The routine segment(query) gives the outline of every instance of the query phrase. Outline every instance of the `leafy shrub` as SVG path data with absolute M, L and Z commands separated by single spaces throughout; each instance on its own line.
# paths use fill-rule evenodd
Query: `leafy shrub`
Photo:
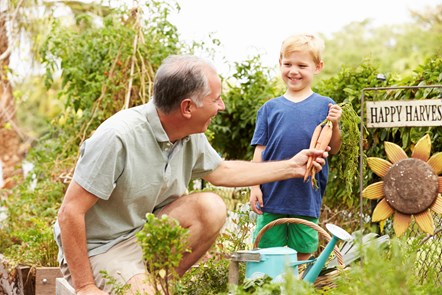
M 171 218 L 166 215 L 161 216 L 161 218 L 157 218 L 151 213 L 146 214 L 146 222 L 142 230 L 136 234 L 137 240 L 141 246 L 143 251 L 143 257 L 146 262 L 147 276 L 149 282 L 154 287 L 157 294 L 170 294 L 170 287 L 175 280 L 179 277 L 175 270 L 178 266 L 185 253 L 190 251 L 187 247 L 188 230 L 180 227 L 177 220 Z
M 253 149 L 250 144 L 255 125 L 257 111 L 261 107 L 263 103 L 269 99 L 280 95 L 281 93 L 276 86 L 276 82 L 271 78 L 269 69 L 262 66 L 258 55 L 240 63 L 235 63 L 236 71 L 231 78 L 225 79 L 227 91 L 223 98 L 226 109 L 218 114 L 212 121 L 209 129 L 215 136 L 210 140 L 215 149 L 219 151 L 221 155 L 227 159 L 251 159 L 253 155 Z
M 440 294 L 442 291 L 442 286 L 437 286 L 431 279 L 426 283 L 421 283 L 421 278 L 418 277 L 415 266 L 417 249 L 415 245 L 408 243 L 407 240 L 400 240 L 395 238 L 391 240 L 390 248 L 385 250 L 374 244 L 369 245 L 365 247 L 361 247 L 362 257 L 361 261 L 352 265 L 350 270 L 342 272 L 336 280 L 337 288 L 329 290 L 328 294 L 362 294 L 373 295 L 389 293 L 390 294 Z

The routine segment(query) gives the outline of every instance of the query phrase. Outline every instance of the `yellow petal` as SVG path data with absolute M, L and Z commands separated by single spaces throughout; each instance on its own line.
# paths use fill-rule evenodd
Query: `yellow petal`
M 423 231 L 432 235 L 434 234 L 435 227 L 433 219 L 431 215 L 430 210 L 425 210 L 425 211 L 416 215 L 414 215 L 415 219 L 416 222 Z
M 389 142 L 385 141 L 387 142 L 384 142 L 385 151 L 390 162 L 394 164 L 395 163 L 401 160 L 409 158 L 405 152 L 399 145 Z
M 438 177 L 438 190 L 439 188 L 438 192 L 441 193 L 442 193 L 442 177 Z
M 381 181 L 369 185 L 363 190 L 362 195 L 364 197 L 370 199 L 379 199 L 383 197 L 384 197 L 383 184 L 384 184 L 383 181 Z
M 376 174 L 381 177 L 384 177 L 388 171 L 392 164 L 386 160 L 380 158 L 374 157 L 368 157 L 367 160 L 367 162 L 372 171 Z
M 401 236 L 407 229 L 411 221 L 411 216 L 407 214 L 403 214 L 399 212 L 396 211 L 394 215 L 393 226 L 396 236 Z
M 372 222 L 376 222 L 387 219 L 389 217 L 393 214 L 394 211 L 392 207 L 387 203 L 385 199 L 382 199 L 377 205 L 374 210 L 372 218 Z
M 414 158 L 422 160 L 426 162 L 428 159 L 430 155 L 431 149 L 431 141 L 430 136 L 427 134 L 419 140 L 416 144 L 413 150 L 412 155 L 411 157 Z
M 386 222 L 385 220 L 381 220 L 380 222 L 379 220 L 379 228 L 381 233 L 385 232 L 384 231 L 385 226 Z
M 442 197 L 440 194 L 436 199 L 434 203 L 431 205 L 430 209 L 435 212 L 439 214 L 442 214 Z
M 438 175 L 442 172 L 442 152 L 438 152 L 431 156 L 427 163 L 431 166 L 434 172 Z

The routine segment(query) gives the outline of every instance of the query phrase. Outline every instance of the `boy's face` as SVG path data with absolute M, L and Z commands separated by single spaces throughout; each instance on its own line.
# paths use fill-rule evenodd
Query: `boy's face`
M 323 65 L 322 61 L 317 66 L 314 62 L 311 54 L 305 51 L 295 51 L 286 56 L 279 60 L 282 79 L 287 86 L 289 92 L 299 92 L 305 90 L 310 90 L 314 75 L 319 73 L 322 69 Z

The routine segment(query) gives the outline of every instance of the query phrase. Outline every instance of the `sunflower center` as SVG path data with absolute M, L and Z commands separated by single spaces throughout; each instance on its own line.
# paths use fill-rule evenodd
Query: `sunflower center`
M 408 158 L 400 161 L 392 165 L 384 177 L 384 190 L 385 198 L 389 205 L 398 211 L 404 214 L 415 214 L 423 212 L 433 204 L 438 194 L 438 179 L 436 175 L 429 164 L 421 160 L 412 158 Z

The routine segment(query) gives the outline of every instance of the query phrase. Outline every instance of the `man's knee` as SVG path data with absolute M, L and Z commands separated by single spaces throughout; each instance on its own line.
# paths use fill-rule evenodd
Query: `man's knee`
M 210 221 L 219 223 L 221 227 L 225 223 L 227 216 L 227 211 L 226 204 L 220 196 L 215 193 L 209 192 L 205 192 L 206 196 L 202 199 L 204 200 L 201 204 L 204 208 L 200 211 L 204 212 L 203 216 Z

